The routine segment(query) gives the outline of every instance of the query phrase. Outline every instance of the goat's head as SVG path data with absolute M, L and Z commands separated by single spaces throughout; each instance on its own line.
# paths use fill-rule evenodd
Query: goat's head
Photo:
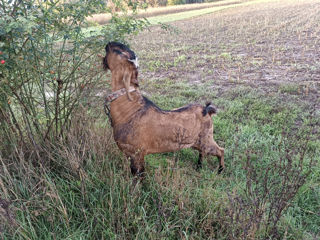
M 105 51 L 106 49 L 106 55 L 103 59 L 103 64 L 105 69 L 110 69 L 111 73 L 119 77 L 113 78 L 113 81 L 119 81 L 123 83 L 126 88 L 131 84 L 138 86 L 138 58 L 133 51 L 129 49 L 126 45 L 116 42 L 109 42 L 106 46 Z

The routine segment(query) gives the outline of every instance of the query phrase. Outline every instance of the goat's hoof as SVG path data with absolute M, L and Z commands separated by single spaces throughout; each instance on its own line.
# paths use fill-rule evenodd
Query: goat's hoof
M 196 170 L 198 171 L 202 169 L 202 164 L 197 164 Z
M 218 173 L 219 175 L 224 169 L 224 167 L 223 166 L 219 166 Z

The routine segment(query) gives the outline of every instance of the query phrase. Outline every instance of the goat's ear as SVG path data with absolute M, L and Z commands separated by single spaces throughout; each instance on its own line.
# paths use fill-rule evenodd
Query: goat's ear
M 127 71 L 127 69 L 124 73 L 123 78 L 124 87 L 125 87 L 127 94 L 128 99 L 131 101 L 134 100 L 131 97 L 129 92 L 130 84 L 132 73 L 131 71 Z
M 138 71 L 137 70 L 135 71 L 131 74 L 131 82 L 136 85 L 139 86 L 138 75 Z
M 128 61 L 133 63 L 134 64 L 136 68 L 140 68 L 139 67 L 138 57 L 134 58 L 136 59 L 128 59 Z

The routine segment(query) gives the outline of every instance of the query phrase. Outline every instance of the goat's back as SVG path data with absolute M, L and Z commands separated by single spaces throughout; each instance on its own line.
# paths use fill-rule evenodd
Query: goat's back
M 166 111 L 162 110 L 146 98 L 143 98 L 144 103 L 141 108 L 133 116 L 129 121 L 115 128 L 115 138 L 118 143 L 133 146 L 137 149 L 142 149 L 146 152 L 144 154 L 176 151 L 180 149 L 196 146 L 199 144 L 199 136 L 209 134 L 212 139 L 212 134 L 213 130 L 212 121 L 210 114 L 204 114 L 204 107 L 198 104 L 193 104 L 170 111 Z

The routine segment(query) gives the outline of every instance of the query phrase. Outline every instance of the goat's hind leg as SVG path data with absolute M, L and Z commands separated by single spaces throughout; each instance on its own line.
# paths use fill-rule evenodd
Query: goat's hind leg
M 217 156 L 219 160 L 219 167 L 218 172 L 219 174 L 223 171 L 225 167 L 224 160 L 224 148 L 219 147 L 217 143 L 214 141 L 213 140 L 213 145 L 210 149 L 209 154 L 212 155 Z
M 221 148 L 218 150 L 222 153 L 220 154 L 222 155 L 218 156 L 219 160 L 219 167 L 218 172 L 219 174 L 223 171 L 225 167 L 224 160 L 224 148 Z

